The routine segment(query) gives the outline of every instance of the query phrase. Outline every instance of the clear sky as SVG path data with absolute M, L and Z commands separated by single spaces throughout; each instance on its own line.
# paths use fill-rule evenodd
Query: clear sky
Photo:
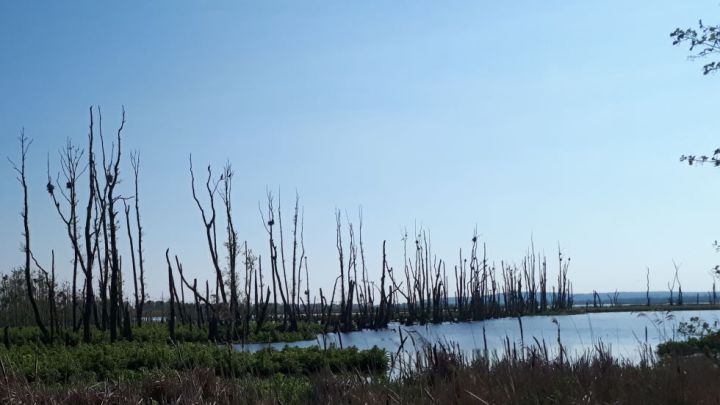
M 44 189 L 47 153 L 57 171 L 57 151 L 69 136 L 80 144 L 86 140 L 89 105 L 102 105 L 106 132 L 117 127 L 122 104 L 127 109 L 126 150 L 139 149 L 142 155 L 141 194 L 150 295 L 157 297 L 166 289 L 165 247 L 180 255 L 190 276 L 209 277 L 210 262 L 200 217 L 191 198 L 187 157 L 192 151 L 196 165 L 233 163 L 236 172 L 235 195 L 236 220 L 241 239 L 262 255 L 269 256 L 258 208 L 267 188 L 282 191 L 287 223 L 296 188 L 305 210 L 305 234 L 313 289 L 330 286 L 337 272 L 333 211 L 338 207 L 354 218 L 361 204 L 364 212 L 364 236 L 371 274 L 379 273 L 381 243 L 387 238 L 392 267 L 402 267 L 401 230 L 421 225 L 430 231 L 436 254 L 454 266 L 459 248 L 467 249 L 476 226 L 492 260 L 519 261 L 531 238 L 552 257 L 559 242 L 572 261 L 571 274 L 577 293 L 595 290 L 644 290 L 646 265 L 650 267 L 652 289 L 663 289 L 673 274 L 672 260 L 678 262 L 684 290 L 708 290 L 711 283 L 710 268 L 720 261 L 711 244 L 719 236 L 720 172 L 711 168 L 690 168 L 677 162 L 682 153 L 709 153 L 719 146 L 717 104 L 720 76 L 702 77 L 701 62 L 686 60 L 687 50 L 671 46 L 670 32 L 676 27 L 694 26 L 698 19 L 720 22 L 718 1 L 485 2 L 375 1 L 230 1 L 44 2 L 4 1 L 0 3 L 0 155 L 18 156 L 16 138 L 22 127 L 34 141 L 30 153 L 31 221 L 35 251 L 46 261 L 52 248 L 58 250 L 58 274 L 69 278 L 71 251 L 60 221 Z M 0 272 L 22 264 L 19 186 L 7 161 L 0 171 Z M 129 162 L 126 158 L 121 192 L 130 194 Z

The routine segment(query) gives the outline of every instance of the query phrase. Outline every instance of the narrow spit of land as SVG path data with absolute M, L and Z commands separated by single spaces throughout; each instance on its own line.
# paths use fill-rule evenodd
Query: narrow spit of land
M 613 306 L 609 305 L 599 306 L 577 306 L 570 308 L 557 311 L 550 311 L 540 314 L 527 314 L 522 316 L 533 316 L 538 315 L 542 316 L 561 315 L 570 315 L 592 313 L 619 312 L 644 312 L 683 311 L 695 311 L 720 310 L 720 305 L 706 303 L 696 304 L 692 304 L 675 305 L 661 304 L 645 305 L 633 304 L 619 305 Z

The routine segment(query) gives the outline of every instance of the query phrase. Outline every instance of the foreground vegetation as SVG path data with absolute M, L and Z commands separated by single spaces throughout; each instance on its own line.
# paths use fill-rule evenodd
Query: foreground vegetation
M 507 348 L 504 353 L 468 359 L 451 347 L 438 345 L 423 348 L 408 357 L 413 364 L 395 370 L 392 378 L 386 373 L 388 354 L 376 349 L 365 351 L 350 349 L 285 349 L 281 351 L 266 350 L 253 354 L 234 352 L 225 347 L 191 344 L 176 345 L 118 343 L 110 344 L 81 345 L 76 348 L 27 346 L 0 350 L 0 402 L 45 403 L 214 403 L 223 404 L 246 403 L 379 403 L 402 404 L 472 403 L 491 404 L 507 403 L 562 404 L 689 404 L 714 403 L 720 395 L 720 387 L 715 383 L 720 377 L 719 361 L 713 355 L 685 356 L 666 354 L 658 358 L 649 350 L 638 364 L 616 360 L 602 344 L 579 358 L 568 358 L 561 352 L 553 356 L 541 347 Z
M 688 341 L 663 343 L 656 351 L 641 345 L 639 363 L 618 360 L 602 345 L 578 358 L 567 358 L 558 335 L 559 352 L 551 356 L 543 341 L 532 348 L 507 344 L 504 353 L 467 358 L 453 346 L 425 346 L 413 352 L 386 353 L 378 349 L 286 349 L 241 353 L 217 342 L 284 341 L 313 338 L 317 333 L 384 327 L 391 321 L 414 323 L 478 320 L 501 316 L 665 309 L 651 306 L 648 286 L 647 306 L 618 306 L 616 295 L 606 307 L 594 291 L 592 307 L 574 308 L 572 285 L 567 276 L 569 261 L 558 251 L 557 283 L 549 283 L 547 259 L 530 248 L 518 265 L 488 261 L 484 245 L 473 235 L 471 247 L 450 270 L 432 253 L 429 237 L 422 230 L 404 238 L 403 259 L 396 273 L 388 263 L 383 242 L 379 281 L 370 279 L 365 261 L 361 215 L 356 229 L 337 212 L 337 250 L 340 270 L 331 290 L 312 296 L 303 239 L 303 221 L 297 198 L 290 228 L 292 247 L 285 249 L 280 204 L 269 193 L 262 221 L 268 234 L 269 249 L 264 278 L 261 257 L 239 241 L 233 222 L 231 198 L 233 172 L 228 164 L 218 178 L 208 166 L 206 183 L 197 190 L 191 160 L 190 167 L 192 197 L 198 207 L 206 235 L 213 270 L 206 280 L 186 279 L 179 256 L 166 253 L 168 299 L 157 308 L 147 301 L 138 190 L 139 154 L 131 155 L 134 188 L 121 197 L 121 137 L 125 121 L 124 111 L 116 139 L 107 149 L 91 108 L 87 153 L 69 142 L 60 155 L 61 173 L 53 180 L 48 166 L 47 192 L 67 232 L 72 252 L 72 279 L 64 284 L 56 279 L 54 250 L 43 265 L 31 247 L 26 162 L 31 141 L 20 135 L 20 157 L 14 166 L 23 191 L 23 265 L 3 278 L 0 288 L 0 326 L 4 326 L 0 358 L 0 403 L 349 403 L 680 404 L 717 403 L 720 396 L 720 336 L 716 326 L 696 320 L 680 326 Z M 718 28 L 700 25 L 700 35 L 694 29 L 674 32 L 675 44 L 688 42 L 704 56 L 718 51 Z M 677 270 L 671 284 L 669 305 L 677 309 L 714 309 L 717 302 L 714 284 L 709 305 L 685 305 Z M 709 157 L 683 156 L 683 161 L 720 163 L 720 151 Z M 121 231 L 120 202 L 124 207 L 126 236 Z M 719 69 L 716 61 L 704 66 L 705 74 Z M 120 251 L 118 239 L 127 237 L 128 250 Z M 100 135 L 100 153 L 94 135 Z
M 618 360 L 602 343 L 577 358 L 568 356 L 558 335 L 558 349 L 552 351 L 542 340 L 526 346 L 508 341 L 501 353 L 479 353 L 469 356 L 453 344 L 412 344 L 406 339 L 397 354 L 377 349 L 301 348 L 267 349 L 253 353 L 237 352 L 229 345 L 163 342 L 163 327 L 133 342 L 110 342 L 99 340 L 91 344 L 79 343 L 73 346 L 58 344 L 49 345 L 33 339 L 19 340 L 9 347 L 0 346 L 0 403 L 215 403 L 222 404 L 251 403 L 284 404 L 321 403 L 404 404 L 472 403 L 561 404 L 685 404 L 714 403 L 720 395 L 720 386 L 714 383 L 720 376 L 720 334 L 717 323 L 708 323 L 696 317 L 679 325 L 678 335 L 688 340 L 663 344 L 655 350 L 647 344 L 639 344 L 639 361 Z
M 358 372 L 364 375 L 381 374 L 387 369 L 387 358 L 384 351 L 376 348 L 360 351 L 354 348 L 344 349 L 331 348 L 322 350 L 316 347 L 304 349 L 287 347 L 281 350 L 266 349 L 251 353 L 236 351 L 230 346 L 218 346 L 187 343 L 176 345 L 120 342 L 116 344 L 104 344 L 82 345 L 72 348 L 61 346 L 52 347 L 31 345 L 15 346 L 9 349 L 0 349 L 0 357 L 6 370 L 11 369 L 14 375 L 26 381 L 52 385 L 56 384 L 93 383 L 116 380 L 135 380 L 159 372 L 179 372 L 200 368 L 212 370 L 217 376 L 232 378 L 241 376 L 268 377 L 278 374 L 289 376 L 309 375 L 323 371 L 338 373 Z
M 195 403 L 201 400 L 211 400 L 211 396 L 222 397 L 226 403 L 235 403 L 242 398 L 250 402 L 264 398 L 275 398 L 283 403 L 300 402 L 312 391 L 311 379 L 318 375 L 331 375 L 382 376 L 386 370 L 388 362 L 385 352 L 376 348 L 363 351 L 353 349 L 286 348 L 282 350 L 265 349 L 254 353 L 237 352 L 231 347 L 187 343 L 174 345 L 155 343 L 117 342 L 113 344 L 82 344 L 76 347 L 37 345 L 29 344 L 0 349 L 0 398 L 0 402 L 34 402 L 113 403 L 168 402 Z

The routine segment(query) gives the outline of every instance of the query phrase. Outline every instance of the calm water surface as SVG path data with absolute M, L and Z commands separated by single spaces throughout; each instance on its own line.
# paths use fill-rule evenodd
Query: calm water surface
M 553 316 L 522 316 L 524 342 L 527 346 L 536 344 L 533 338 L 545 343 L 552 354 L 558 351 L 557 337 L 559 324 L 561 341 L 567 353 L 576 356 L 592 348 L 601 341 L 615 357 L 635 361 L 639 359 L 641 345 L 647 341 L 653 348 L 661 342 L 681 338 L 676 331 L 679 323 L 695 316 L 709 322 L 720 321 L 720 310 L 705 311 L 645 312 L 616 312 Z M 235 345 L 237 350 L 254 351 L 268 347 L 281 348 L 285 346 L 301 347 L 318 346 L 334 344 L 339 346 L 341 339 L 343 347 L 355 346 L 361 350 L 377 346 L 393 353 L 397 351 L 400 344 L 400 332 L 411 337 L 405 344 L 405 349 L 412 349 L 412 340 L 420 347 L 421 343 L 451 342 L 457 344 L 464 354 L 469 355 L 484 349 L 483 332 L 484 327 L 489 352 L 502 352 L 506 337 L 519 346 L 521 341 L 520 323 L 515 317 L 474 322 L 416 326 L 407 326 L 391 323 L 388 329 L 377 331 L 361 331 L 328 335 L 323 338 L 320 334 L 315 340 L 285 343 Z

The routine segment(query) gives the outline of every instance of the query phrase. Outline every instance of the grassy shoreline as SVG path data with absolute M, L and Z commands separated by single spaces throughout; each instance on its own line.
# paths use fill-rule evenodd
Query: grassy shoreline
M 720 395 L 720 386 L 714 383 L 720 378 L 720 336 L 715 332 L 682 342 L 662 344 L 657 350 L 647 346 L 639 363 L 614 358 L 603 344 L 571 358 L 561 352 L 552 356 L 541 346 L 508 346 L 503 352 L 486 357 L 466 358 L 454 346 L 425 345 L 409 355 L 409 362 L 391 374 L 389 367 L 398 367 L 391 359 L 395 354 L 376 348 L 367 350 L 311 347 L 305 348 L 263 349 L 253 353 L 235 351 L 230 344 L 220 345 L 208 342 L 169 342 L 162 324 L 143 328 L 134 342 L 106 343 L 99 334 L 97 342 L 70 346 L 39 344 L 31 339 L 8 347 L 0 346 L 0 403 L 78 403 L 277 404 L 331 403 L 394 404 L 483 403 L 586 404 L 680 404 L 713 403 Z M 642 311 L 700 309 L 697 305 L 641 307 Z M 697 320 L 698 334 L 710 330 Z M 627 307 L 604 307 L 616 311 Z
M 0 403 L 81 403 L 272 404 L 337 403 L 382 404 L 495 403 L 536 404 L 681 404 L 714 403 L 720 395 L 720 369 L 716 357 L 669 354 L 659 357 L 650 354 L 638 364 L 615 359 L 601 346 L 576 358 L 550 357 L 540 348 L 506 351 L 492 361 L 482 358 L 466 359 L 447 347 L 435 346 L 424 348 L 412 369 L 391 380 L 385 373 L 386 352 L 380 351 L 359 351 L 351 349 L 287 349 L 280 351 L 267 350 L 252 354 L 239 353 L 208 345 L 187 344 L 141 349 L 148 344 L 122 343 L 113 345 L 83 345 L 69 349 L 53 346 L 38 354 L 27 347 L 25 353 L 18 349 L 13 353 L 0 347 Z M 80 375 L 74 370 L 66 370 L 65 377 L 53 371 L 69 366 L 84 370 Z M 152 354 L 158 348 L 161 355 Z M 108 372 L 105 367 L 116 367 Z

